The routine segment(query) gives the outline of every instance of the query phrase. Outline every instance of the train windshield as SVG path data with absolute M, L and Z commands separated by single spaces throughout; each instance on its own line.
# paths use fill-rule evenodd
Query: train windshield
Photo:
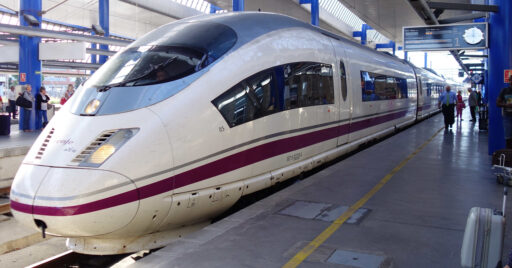
M 224 25 L 215 23 L 192 23 L 169 24 L 158 29 L 136 41 L 125 50 L 114 57 L 102 66 L 90 79 L 88 86 L 97 87 L 101 92 L 114 87 L 126 87 L 148 85 L 174 81 L 188 76 L 201 70 L 212 63 L 233 47 L 237 39 L 236 33 L 230 28 Z

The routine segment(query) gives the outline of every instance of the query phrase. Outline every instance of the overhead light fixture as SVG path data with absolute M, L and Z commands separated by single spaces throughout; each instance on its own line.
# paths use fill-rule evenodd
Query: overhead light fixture
M 33 16 L 29 14 L 23 14 L 23 17 L 24 19 L 29 25 L 34 26 L 39 26 L 40 24 L 38 20 Z
M 94 24 L 92 24 L 92 29 L 96 35 L 104 35 L 105 33 L 105 32 L 101 26 Z

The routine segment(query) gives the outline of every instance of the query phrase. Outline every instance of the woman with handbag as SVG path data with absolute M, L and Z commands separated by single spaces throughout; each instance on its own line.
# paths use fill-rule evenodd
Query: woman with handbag
M 30 120 L 32 108 L 32 105 L 34 101 L 34 98 L 31 93 L 31 85 L 27 84 L 22 94 L 23 98 L 31 103 L 30 108 L 26 107 L 22 107 L 24 115 L 23 124 L 22 128 L 24 132 L 30 132 L 34 131 L 30 129 Z
M 44 86 L 41 86 L 39 92 L 36 96 L 36 129 L 41 129 L 45 127 L 48 122 L 47 116 L 48 104 L 48 100 L 49 102 L 50 98 L 47 94 L 46 96 L 46 90 Z

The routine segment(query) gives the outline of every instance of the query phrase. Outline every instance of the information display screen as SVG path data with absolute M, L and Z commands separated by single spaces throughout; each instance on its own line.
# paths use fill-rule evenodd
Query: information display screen
M 404 51 L 422 51 L 445 50 L 463 50 L 474 49 L 474 50 L 487 48 L 488 41 L 488 27 L 487 23 L 470 23 L 466 24 L 457 24 L 414 27 L 403 27 L 403 33 Z

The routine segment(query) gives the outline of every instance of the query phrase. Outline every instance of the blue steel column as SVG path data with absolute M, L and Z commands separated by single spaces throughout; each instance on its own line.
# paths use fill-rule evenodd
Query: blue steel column
M 90 54 L 91 59 L 91 63 L 94 64 L 98 63 L 97 62 L 97 55 L 95 54 Z M 97 44 L 95 43 L 91 43 L 91 49 L 95 49 L 97 48 Z M 94 72 L 92 69 L 90 72 L 91 76 Z M 92 30 L 91 35 L 95 35 L 94 30 L 93 32 Z
M 368 26 L 370 25 L 364 24 L 362 26 L 362 30 L 361 43 L 362 45 L 366 45 L 367 41 L 367 31 L 369 27 Z
M 212 4 L 210 6 L 210 14 L 214 14 L 218 11 L 216 10 L 220 10 L 222 9 Z
M 319 25 L 319 0 L 299 0 L 299 4 L 302 5 L 307 4 L 311 4 L 311 10 L 310 8 L 311 14 L 311 24 L 317 26 Z
M 103 36 L 108 37 L 109 35 L 109 0 L 99 0 L 99 21 L 100 25 L 103 29 L 105 31 L 105 35 Z M 108 60 L 108 56 L 106 56 L 100 55 L 99 60 L 100 65 L 104 63 Z M 108 45 L 100 45 L 100 49 L 105 50 L 109 50 L 109 49 Z
M 424 68 L 427 68 L 428 67 L 427 63 L 428 55 L 426 51 L 424 54 Z
M 20 44 L 19 57 L 19 73 L 26 73 L 26 82 L 20 82 L 21 85 L 31 84 L 32 89 L 32 93 L 35 97 L 41 85 L 41 62 L 39 59 L 38 50 L 39 52 L 38 46 L 40 41 L 40 37 L 29 37 L 21 35 L 19 40 Z M 42 9 L 42 0 L 20 0 L 20 12 L 19 19 L 22 26 L 29 26 L 28 22 L 23 18 L 23 14 L 28 14 L 34 16 L 39 21 L 39 25 L 41 25 L 41 18 L 40 13 Z M 23 113 L 23 109 L 20 108 L 19 125 L 19 129 L 22 130 L 23 124 L 23 120 L 25 116 L 31 116 L 29 128 L 33 130 L 35 127 L 35 109 L 32 109 L 31 113 L 26 115 Z
M 244 11 L 244 0 L 233 0 L 233 10 L 234 12 L 239 11 Z
M 311 24 L 317 26 L 319 25 L 319 0 L 311 0 Z
M 499 12 L 495 13 L 491 13 L 490 17 L 489 32 L 489 58 L 488 83 L 489 87 L 487 88 L 489 112 L 489 132 L 488 147 L 490 155 L 497 150 L 505 147 L 501 110 L 495 103 L 501 89 L 507 85 L 504 82 L 504 69 L 512 69 L 512 36 L 509 34 L 512 30 L 512 1 L 508 0 L 492 0 L 490 4 L 499 6 Z

